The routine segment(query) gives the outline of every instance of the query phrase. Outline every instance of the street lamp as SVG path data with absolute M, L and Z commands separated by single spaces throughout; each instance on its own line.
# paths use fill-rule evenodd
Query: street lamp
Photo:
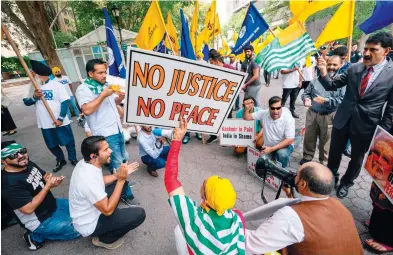
M 124 58 L 125 61 L 126 59 L 126 53 L 124 49 L 123 48 L 123 42 L 121 30 L 120 17 L 120 9 L 115 5 L 114 5 L 111 10 L 113 15 L 116 19 L 116 21 L 118 25 L 119 34 L 120 38 L 120 42 L 121 48 L 123 52 Z

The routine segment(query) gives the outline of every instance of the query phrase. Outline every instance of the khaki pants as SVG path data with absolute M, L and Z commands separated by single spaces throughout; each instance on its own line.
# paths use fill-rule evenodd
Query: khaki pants
M 332 123 L 335 113 L 335 112 L 331 113 L 327 115 L 321 115 L 312 111 L 310 106 L 307 112 L 306 117 L 306 129 L 304 138 L 303 153 L 303 158 L 306 160 L 312 160 L 314 156 L 316 147 L 317 140 L 319 137 L 319 160 L 322 164 L 327 161 L 330 144 L 330 140 L 332 128 Z
M 234 153 L 235 155 L 239 155 L 245 152 L 246 151 L 246 147 L 236 146 L 234 149 Z M 263 134 L 260 139 L 257 140 L 256 144 L 256 148 L 259 149 L 262 147 L 263 143 Z M 257 134 L 259 133 L 255 133 L 255 136 L 259 135 Z

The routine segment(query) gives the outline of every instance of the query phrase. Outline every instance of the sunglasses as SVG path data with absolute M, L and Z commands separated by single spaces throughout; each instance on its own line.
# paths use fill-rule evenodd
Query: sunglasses
M 270 110 L 273 110 L 271 111 L 275 110 L 279 110 L 283 107 L 270 107 Z
M 22 155 L 27 153 L 27 149 L 25 148 L 23 148 L 13 154 L 10 155 L 6 158 L 10 158 L 8 159 L 13 160 L 17 158 L 18 156 L 18 154 L 22 154 Z

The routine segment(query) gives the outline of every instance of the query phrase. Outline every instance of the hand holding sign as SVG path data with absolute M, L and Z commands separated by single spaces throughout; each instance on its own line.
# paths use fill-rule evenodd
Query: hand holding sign
M 182 141 L 186 132 L 187 132 L 187 128 L 188 124 L 185 119 L 181 119 L 180 122 L 179 127 L 174 129 L 173 134 L 173 140 Z

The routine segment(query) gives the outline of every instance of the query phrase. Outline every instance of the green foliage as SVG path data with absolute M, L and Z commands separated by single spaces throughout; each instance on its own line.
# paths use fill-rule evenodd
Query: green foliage
M 54 34 L 55 39 L 57 47 L 58 48 L 62 48 L 64 47 L 64 43 L 70 43 L 76 40 L 77 38 L 71 34 L 59 31 L 55 31 Z
M 17 71 L 20 73 L 25 73 L 25 71 L 23 67 L 20 63 L 17 57 L 5 57 L 1 56 L 1 72 L 12 72 Z M 29 67 L 30 69 L 30 59 L 28 56 L 24 56 L 23 58 Z
M 227 37 L 229 31 L 231 30 L 237 33 L 239 33 L 244 19 L 247 12 L 247 8 L 245 8 L 240 11 L 236 13 L 234 13 L 230 19 L 230 21 L 225 24 L 221 29 L 221 34 L 225 37 Z M 232 41 L 232 38 L 225 38 L 229 41 Z

